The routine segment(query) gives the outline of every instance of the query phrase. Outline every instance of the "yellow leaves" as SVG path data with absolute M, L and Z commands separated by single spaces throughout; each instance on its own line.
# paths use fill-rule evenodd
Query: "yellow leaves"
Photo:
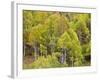
M 58 40 L 58 47 L 65 48 L 72 46 L 71 45 L 71 39 L 68 33 L 66 32 L 64 32 Z
M 44 22 L 47 18 L 48 17 L 48 13 L 47 12 L 37 11 L 33 13 L 33 21 L 37 23 L 37 24 L 39 23 L 43 24 L 41 23 L 45 23 Z
M 76 32 L 71 28 L 69 28 L 68 31 L 70 37 L 73 42 L 73 40 L 77 42 L 76 43 L 80 45 L 80 43 Z
M 47 58 L 43 56 L 40 56 L 37 60 L 32 63 L 32 67 L 35 68 L 49 68 L 54 66 L 54 67 L 58 65 L 59 65 L 59 63 L 56 57 L 54 56 L 48 55 Z
M 69 13 L 61 12 L 55 12 L 37 11 L 29 11 L 25 10 L 24 12 L 23 10 L 23 18 L 24 38 L 24 42 L 27 43 L 31 44 L 32 49 L 35 45 L 35 43 L 38 43 L 38 47 L 37 45 L 38 50 L 37 51 L 39 55 L 36 56 L 39 56 L 38 59 L 33 62 L 32 66 L 35 68 L 53 67 L 58 66 L 60 62 L 59 63 L 58 57 L 61 57 L 62 52 L 64 54 L 65 54 L 66 58 L 68 57 L 69 61 L 71 60 L 72 62 L 74 61 L 73 65 L 80 65 L 80 64 L 82 61 L 84 55 L 82 54 L 86 54 L 83 52 L 87 52 L 87 55 L 90 51 L 90 47 L 92 47 L 88 44 L 84 46 L 82 45 L 87 43 L 85 43 L 85 42 L 89 43 L 90 39 L 90 21 L 91 17 L 90 14 L 86 13 L 73 13 L 67 12 Z M 32 53 L 35 54 L 35 53 L 34 49 Z M 67 60 L 65 60 L 66 62 L 64 63 L 67 63 Z M 68 53 L 68 56 L 66 56 L 67 55 Z M 69 63 L 67 64 L 70 65 Z M 82 43 L 84 44 L 81 44 Z M 47 57 L 44 57 L 45 56 Z
M 41 31 L 42 24 L 41 26 L 40 24 L 36 26 L 31 29 L 29 37 L 30 41 L 34 42 L 37 41 L 38 42 L 40 38 L 41 34 L 42 29 Z

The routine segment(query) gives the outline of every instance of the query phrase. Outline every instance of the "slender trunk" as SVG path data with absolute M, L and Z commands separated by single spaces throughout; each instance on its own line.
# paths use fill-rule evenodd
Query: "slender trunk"
M 64 55 L 62 53 L 60 61 L 63 65 L 64 61 Z
M 34 48 L 35 55 L 34 53 L 35 61 L 37 59 L 40 54 L 40 44 L 39 43 L 35 43 Z
M 74 66 L 74 60 L 73 59 L 74 59 L 72 54 L 72 66 L 73 68 Z
M 37 58 L 37 49 L 35 45 L 34 47 L 34 60 L 38 59 Z
M 64 62 L 64 54 L 63 56 L 64 52 L 64 49 L 62 47 L 61 52 L 60 62 L 63 64 Z
M 53 52 L 54 54 L 55 49 L 54 45 L 52 45 L 51 48 L 51 56 L 52 54 Z
M 66 64 L 66 49 L 64 52 L 64 61 Z

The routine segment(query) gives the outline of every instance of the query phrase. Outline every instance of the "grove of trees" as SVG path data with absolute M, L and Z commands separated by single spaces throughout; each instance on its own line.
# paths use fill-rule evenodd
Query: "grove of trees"
M 23 10 L 23 57 L 23 68 L 25 69 L 44 68 L 64 67 L 73 67 L 86 66 L 90 66 L 91 64 L 91 15 L 88 13 L 82 13 L 64 12 L 59 12 L 41 11 Z

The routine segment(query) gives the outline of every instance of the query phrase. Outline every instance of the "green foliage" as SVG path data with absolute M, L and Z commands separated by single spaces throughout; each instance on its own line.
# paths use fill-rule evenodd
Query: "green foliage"
M 55 56 L 52 56 L 48 55 L 46 59 L 44 56 L 40 56 L 37 60 L 32 63 L 32 68 L 45 68 L 56 67 L 60 65 L 60 64 Z
M 87 56 L 92 54 L 90 54 L 91 50 L 91 43 L 89 41 L 89 43 L 82 45 L 83 50 L 82 50 L 84 54 L 83 55 Z
M 67 32 L 64 32 L 58 40 L 58 47 L 63 48 L 71 48 L 72 45 L 70 36 L 69 35 Z
M 61 67 L 68 67 L 80 66 L 84 65 L 85 66 L 90 65 L 91 60 L 88 58 L 92 55 L 90 54 L 91 50 L 91 21 L 91 15 L 88 13 L 82 13 L 60 12 L 53 12 L 39 11 L 23 10 L 23 41 L 25 49 L 24 48 L 25 54 L 29 52 L 33 53 L 32 54 L 33 60 L 34 61 L 30 64 L 23 63 L 24 68 L 28 69 L 29 68 L 44 68 Z
M 39 24 L 43 24 L 45 20 L 46 20 L 49 15 L 47 12 L 35 11 L 37 12 L 33 12 L 33 22 L 34 22 L 33 26 L 35 26 Z
M 25 11 L 24 9 L 23 14 L 23 26 L 25 30 L 30 29 L 32 27 L 33 21 L 32 23 L 33 19 L 32 11 Z
M 40 42 L 40 38 L 42 29 L 41 30 L 42 25 L 40 24 L 36 25 L 38 26 L 33 27 L 30 31 L 29 38 L 29 42 L 33 44 L 36 42 Z
M 59 40 L 58 40 L 58 45 L 61 48 L 67 49 L 68 51 L 70 49 L 72 50 L 69 53 L 66 54 L 69 54 L 69 59 L 70 59 L 70 61 L 74 62 L 74 63 L 72 63 L 73 64 L 73 66 L 76 66 L 76 65 L 81 65 L 81 61 L 82 61 L 83 55 L 82 55 L 82 51 L 77 35 L 72 29 L 69 29 L 68 32 L 64 32 L 64 34 L 59 38 Z M 72 59 L 72 57 L 74 58 Z M 68 33 L 70 33 L 68 34 Z M 75 63 L 75 65 L 74 64 Z M 80 63 L 78 64 L 78 63 Z M 74 45 L 74 46 L 73 45 Z M 78 62 L 79 61 L 79 62 Z M 76 63 L 77 63 L 77 64 Z

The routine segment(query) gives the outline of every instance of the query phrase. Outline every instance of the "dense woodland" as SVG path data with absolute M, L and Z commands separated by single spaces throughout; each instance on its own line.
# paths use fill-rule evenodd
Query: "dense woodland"
M 43 11 L 39 11 L 23 10 L 23 57 L 23 68 L 26 69 L 43 68 L 47 68 L 66 67 L 75 67 L 86 66 L 90 66 L 91 64 L 91 15 L 88 13 L 81 13 L 63 12 L 57 12 Z

